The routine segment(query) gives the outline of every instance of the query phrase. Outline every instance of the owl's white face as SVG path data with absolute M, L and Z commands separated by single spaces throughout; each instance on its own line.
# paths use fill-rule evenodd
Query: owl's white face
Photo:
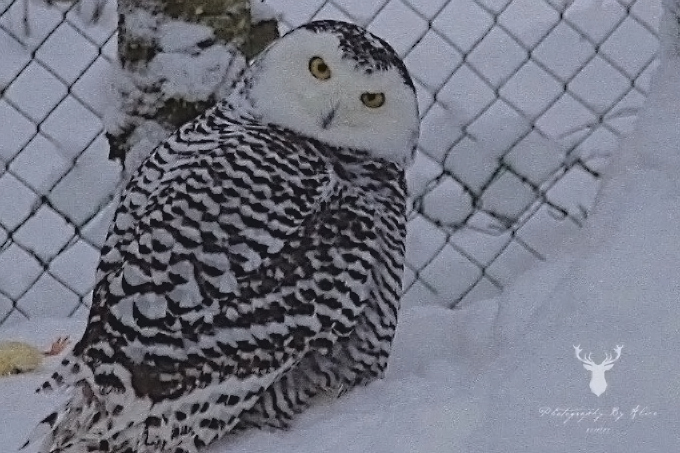
M 358 148 L 368 151 L 374 156 L 404 163 L 410 162 L 419 132 L 419 120 L 416 96 L 405 69 L 379 61 L 370 61 L 370 53 L 362 51 L 361 45 L 375 44 L 382 53 L 379 57 L 385 57 L 387 52 L 367 31 L 363 36 L 369 39 L 359 43 L 359 49 L 343 50 L 343 46 L 353 43 L 332 32 L 316 31 L 300 28 L 286 35 L 272 45 L 255 63 L 250 74 L 252 84 L 248 94 L 256 113 L 265 121 L 285 127 L 336 146 Z

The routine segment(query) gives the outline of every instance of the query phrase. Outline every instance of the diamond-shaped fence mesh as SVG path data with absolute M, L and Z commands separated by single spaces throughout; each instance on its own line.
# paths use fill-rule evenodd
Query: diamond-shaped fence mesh
M 451 306 L 495 296 L 518 274 L 539 261 L 585 221 L 599 187 L 599 171 L 622 137 L 632 129 L 637 111 L 644 101 L 655 64 L 660 0 L 390 0 L 367 2 L 360 0 L 267 0 L 266 4 L 281 12 L 282 31 L 316 18 L 344 19 L 359 23 L 388 40 L 403 57 L 416 82 L 422 120 L 421 139 L 416 159 L 408 175 L 413 204 L 409 217 L 404 303 L 435 303 Z M 82 0 L 77 3 L 41 3 L 28 0 L 0 0 L 0 324 L 39 316 L 69 316 L 86 313 L 98 255 L 112 212 L 120 175 L 119 164 L 110 162 L 101 119 L 108 102 L 116 49 L 116 6 L 114 1 Z

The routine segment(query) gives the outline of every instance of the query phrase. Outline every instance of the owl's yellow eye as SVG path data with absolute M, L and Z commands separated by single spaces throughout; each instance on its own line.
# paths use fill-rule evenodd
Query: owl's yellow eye
M 309 64 L 309 70 L 312 75 L 316 78 L 320 80 L 328 80 L 331 76 L 331 72 L 330 68 L 321 57 L 315 56 L 310 59 Z
M 363 104 L 370 108 L 378 108 L 382 106 L 385 102 L 385 96 L 383 92 L 376 93 L 368 92 L 364 92 L 361 96 L 361 100 Z

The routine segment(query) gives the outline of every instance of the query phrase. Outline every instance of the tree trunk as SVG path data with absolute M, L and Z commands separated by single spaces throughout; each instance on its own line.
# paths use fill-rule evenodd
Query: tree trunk
M 124 166 L 126 179 L 164 138 L 176 128 L 204 111 L 229 92 L 233 82 L 246 65 L 246 60 L 253 57 L 278 36 L 276 20 L 272 17 L 253 24 L 251 19 L 250 0 L 118 0 L 118 52 L 120 73 L 115 83 L 117 101 L 106 115 L 105 119 L 111 159 L 120 159 Z

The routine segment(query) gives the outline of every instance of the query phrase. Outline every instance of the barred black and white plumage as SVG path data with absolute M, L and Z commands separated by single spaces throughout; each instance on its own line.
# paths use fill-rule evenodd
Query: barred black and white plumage
M 295 29 L 272 46 L 248 68 L 231 96 L 197 119 L 179 129 L 145 161 L 125 188 L 100 259 L 87 331 L 44 388 L 65 384 L 70 392 L 66 405 L 43 420 L 47 433 L 39 452 L 191 453 L 231 431 L 252 426 L 283 427 L 319 393 L 344 390 L 380 377 L 385 370 L 396 325 L 403 266 L 406 200 L 404 170 L 414 148 L 419 127 L 414 87 L 404 66 L 389 45 L 357 26 L 324 20 Z M 319 57 L 332 76 L 317 77 L 310 61 Z M 380 95 L 385 105 L 376 106 L 375 96 Z

